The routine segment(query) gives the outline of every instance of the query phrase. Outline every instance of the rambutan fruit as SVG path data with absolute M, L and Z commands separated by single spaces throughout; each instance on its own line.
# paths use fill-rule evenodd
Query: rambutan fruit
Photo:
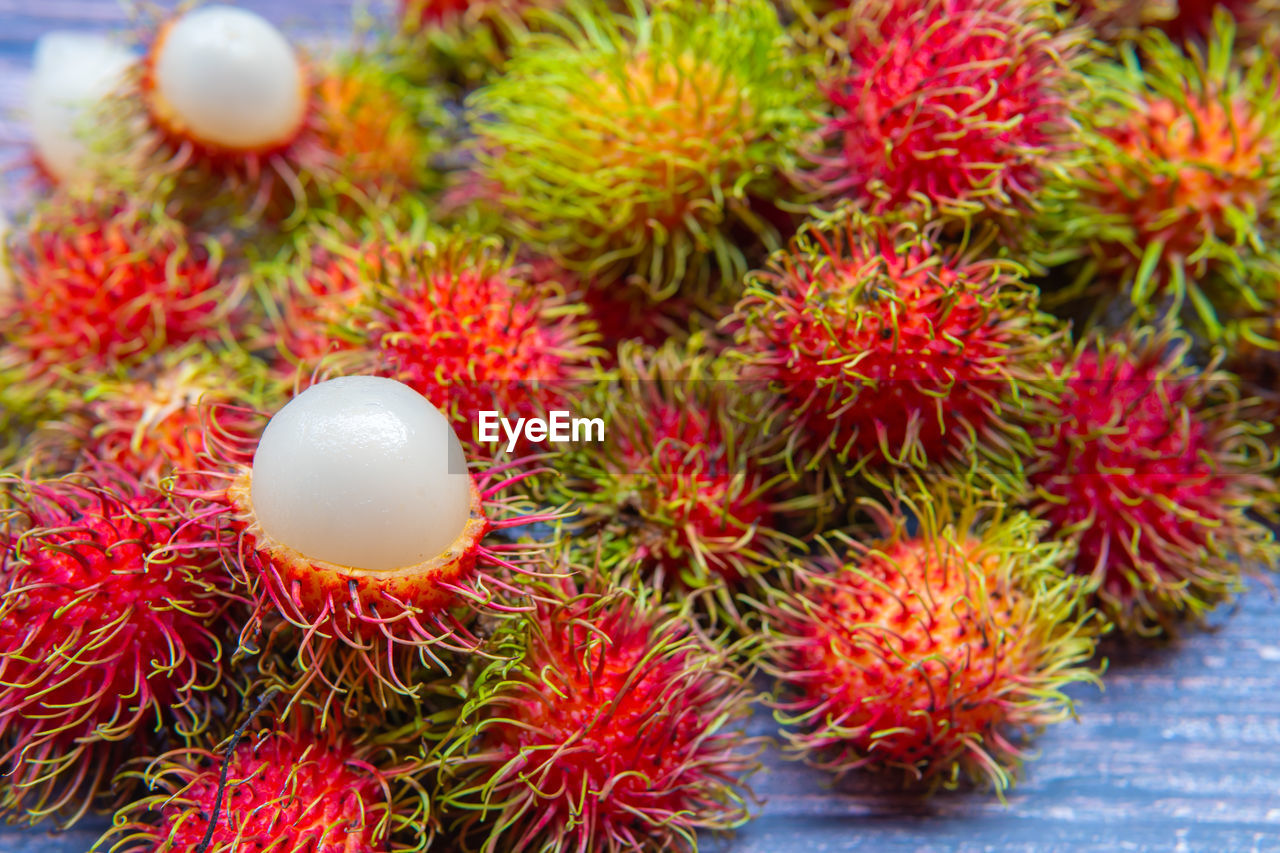
M 1238 379 L 1214 368 L 1198 369 L 1187 361 L 1188 340 L 1172 333 L 1141 329 L 1106 339 L 1087 339 L 1062 366 L 1064 388 L 1036 430 L 1037 452 L 1027 472 L 1034 491 L 1033 513 L 1049 521 L 1054 535 L 1077 544 L 1076 572 L 1090 579 L 1100 610 L 1123 631 L 1150 635 L 1170 628 L 1177 617 L 1196 617 L 1239 588 L 1242 573 L 1259 566 L 1275 569 L 1280 551 L 1265 521 L 1275 519 L 1280 489 L 1273 474 L 1277 458 L 1265 445 L 1266 425 L 1252 420 L 1251 401 L 1241 399 Z
M 433 101 L 429 91 L 412 89 L 367 59 L 355 56 L 327 67 L 305 62 L 272 24 L 250 11 L 214 4 L 179 13 L 161 23 L 132 82 L 115 104 L 115 119 L 102 134 L 104 149 L 119 154 L 103 178 L 147 198 L 160 198 L 177 215 L 198 220 L 228 208 L 234 226 L 253 224 L 264 218 L 287 225 L 295 223 L 310 207 L 348 200 L 376 208 L 407 189 L 415 189 L 424 175 L 431 144 L 418 119 L 439 120 L 444 113 L 426 108 Z
M 889 508 L 863 499 L 879 526 L 882 539 L 865 543 L 837 537 L 825 543 L 827 554 L 798 569 L 762 610 L 767 647 L 764 666 L 780 683 L 775 715 L 784 727 L 790 755 L 841 775 L 860 768 L 898 771 L 908 780 L 955 786 L 962 775 L 987 783 L 1002 795 L 1027 752 L 1026 742 L 1034 731 L 1072 715 L 1064 685 L 1097 678 L 1083 666 L 1095 649 L 1078 584 L 1063 569 L 1070 549 L 1058 541 L 1040 538 L 1047 526 L 1028 517 L 935 490 L 933 494 L 900 494 Z
M 61 813 L 72 823 L 107 791 L 112 773 L 140 745 L 193 736 L 207 724 L 222 678 L 222 641 L 232 605 L 231 582 L 213 555 L 184 551 L 179 516 L 165 498 L 110 467 L 98 466 L 77 475 L 50 481 L 27 481 L 13 475 L 0 475 L 0 594 L 0 810 L 35 821 Z
M 821 199 L 848 199 L 876 216 L 910 207 L 944 219 L 966 221 L 979 217 L 1013 225 L 1041 203 L 1047 177 L 1066 159 L 1075 132 L 1068 95 L 1077 81 L 1073 67 L 1081 35 L 1065 27 L 1053 4 L 1029 0 L 857 0 L 827 20 L 839 47 L 836 63 L 825 72 L 821 87 L 831 113 L 810 144 L 799 182 Z
M 1114 43 L 1136 40 L 1145 28 L 1160 28 L 1175 42 L 1206 41 L 1211 37 L 1214 17 L 1220 8 L 1231 15 L 1237 26 L 1242 43 L 1251 45 L 1257 43 L 1274 44 L 1277 37 L 1276 17 L 1280 10 L 1274 0 L 1074 0 L 1081 19 L 1106 41 Z
M 1016 478 L 1030 445 L 1024 427 L 1027 401 L 1046 388 L 1055 332 L 1052 320 L 1037 310 L 1036 290 L 1021 280 L 1022 270 L 1012 262 L 982 258 L 982 244 L 959 250 L 941 248 L 915 224 L 877 225 L 856 214 L 806 226 L 787 250 L 775 254 L 767 268 L 749 277 L 745 294 L 732 320 L 741 326 L 733 354 L 744 362 L 744 378 L 770 382 L 788 403 L 763 416 L 781 419 L 791 437 L 786 453 L 793 468 L 830 471 L 837 492 L 844 477 L 888 467 L 949 466 L 965 474 L 979 469 L 996 482 Z
M 783 31 L 772 6 L 762 0 L 718 0 L 712 3 L 676 2 L 648 12 L 639 2 L 629 4 L 631 15 L 593 14 L 578 6 L 564 20 L 564 34 L 534 38 L 516 50 L 504 74 L 470 98 L 480 178 L 495 184 L 507 225 L 531 249 L 602 283 L 625 278 L 659 300 L 677 293 L 733 288 L 750 263 L 746 250 L 756 243 L 777 244 L 776 230 L 751 210 L 750 198 L 782 192 L 776 175 L 809 125 L 810 86 L 784 48 Z
M 218 435 L 230 485 L 193 494 L 188 510 L 192 524 L 206 530 L 206 545 L 225 557 L 256 608 L 240 635 L 242 649 L 260 648 L 259 633 L 294 626 L 300 689 L 317 685 L 327 690 L 326 703 L 342 693 L 355 702 L 365 689 L 385 706 L 417 690 L 405 674 L 418 664 L 443 667 L 436 650 L 472 650 L 478 642 L 465 625 L 476 610 L 498 614 L 510 609 L 498 592 L 513 591 L 510 572 L 531 572 L 542 545 L 485 541 L 486 534 L 557 518 L 556 513 L 519 514 L 520 506 L 499 493 L 532 472 L 512 473 L 512 463 L 470 475 L 461 445 L 445 417 L 415 390 L 388 378 L 351 375 L 319 383 L 300 393 L 271 418 L 259 440 L 244 436 L 238 445 Z
M 734 828 L 749 819 L 747 776 L 754 770 L 757 745 L 740 728 L 751 707 L 750 686 L 726 650 L 717 648 L 689 629 L 687 613 L 657 606 L 643 592 L 578 590 L 572 581 L 564 580 L 537 595 L 533 611 L 504 623 L 490 642 L 497 658 L 477 677 L 454 731 L 439 748 L 440 802 L 460 815 L 454 829 L 466 848 L 492 851 L 560 850 L 623 851 L 696 849 L 696 831 Z
M 1148 30 L 1137 43 L 1121 46 L 1119 63 L 1101 63 L 1090 69 L 1090 96 L 1079 109 L 1084 157 L 1062 178 L 1069 201 L 1063 213 L 1044 218 L 1043 227 L 1054 247 L 1046 262 L 1084 261 L 1077 288 L 1108 295 L 1125 290 L 1140 310 L 1168 301 L 1176 313 L 1188 300 L 1209 338 L 1221 337 L 1225 320 L 1236 314 L 1261 310 L 1277 291 L 1276 271 L 1280 266 L 1280 128 L 1280 104 L 1273 95 L 1280 80 L 1280 66 L 1270 53 L 1245 67 L 1233 60 L 1234 32 L 1228 15 L 1218 14 L 1207 47 L 1193 44 L 1181 49 L 1162 33 Z
M 99 35 L 75 32 L 56 31 L 42 35 L 36 44 L 27 107 L 36 164 L 44 174 L 58 182 L 76 182 L 92 172 L 89 162 L 93 156 L 86 140 L 92 137 L 89 126 L 108 95 L 125 83 L 126 72 L 136 59 L 129 50 Z
M 535 283 L 529 281 L 530 268 L 509 259 L 495 241 L 454 235 L 436 236 L 419 245 L 401 240 L 364 247 L 360 252 L 359 270 L 367 298 L 335 326 L 335 335 L 350 352 L 334 364 L 354 367 L 352 372 L 376 372 L 403 381 L 442 410 L 469 444 L 478 444 L 479 411 L 501 411 L 505 417 L 543 417 L 553 408 L 567 408 L 578 388 L 591 380 L 597 351 L 591 325 L 584 318 L 586 306 L 570 304 L 560 283 L 545 277 Z
M 245 353 L 231 351 L 214 354 L 200 347 L 173 351 L 125 376 L 107 377 L 91 388 L 80 403 L 71 406 L 62 430 L 84 454 L 117 465 L 147 483 L 155 484 L 177 472 L 194 472 L 204 467 L 211 452 L 205 438 L 206 419 L 213 406 L 221 407 L 222 427 L 238 433 L 251 428 L 251 420 L 238 407 L 266 408 L 283 397 L 283 388 L 268 377 L 264 365 Z
M 603 559 L 610 569 L 636 570 L 658 589 L 712 589 L 721 609 L 736 616 L 733 597 L 744 581 L 785 560 L 788 546 L 802 547 L 777 527 L 789 507 L 780 482 L 789 478 L 785 471 L 771 470 L 766 460 L 778 457 L 784 437 L 761 429 L 760 412 L 777 408 L 777 400 L 762 387 L 737 382 L 728 365 L 705 352 L 697 334 L 687 345 L 669 345 L 654 351 L 631 342 L 620 345 L 616 375 L 600 382 L 580 407 L 602 418 L 601 442 L 572 445 L 556 457 L 553 493 L 579 512 L 574 521 L 604 535 L 609 544 Z
M 38 214 L 10 241 L 15 290 L 0 302 L 0 332 L 8 341 L 9 355 L 30 381 L 90 375 L 141 362 L 162 348 L 217 338 L 228 315 L 239 299 L 239 283 L 222 269 L 222 246 L 197 236 L 176 223 L 158 219 L 138 206 L 126 203 L 104 205 L 60 199 Z
M 541 15 L 559 10 L 564 4 L 563 0 L 400 0 L 398 25 L 391 41 L 390 57 L 393 68 L 417 85 L 449 85 L 460 90 L 468 90 L 494 76 L 512 52 L 513 47 L 528 38 L 531 33 L 545 29 Z
M 311 714 L 297 711 L 281 724 L 260 729 L 225 755 L 201 747 L 174 750 L 152 761 L 143 771 L 131 771 L 154 793 L 119 810 L 114 825 L 93 849 L 108 849 L 113 853 L 161 853 L 206 850 L 210 853 L 236 853 L 247 850 L 309 851 L 328 853 L 425 850 L 432 836 L 427 795 L 412 775 L 414 762 L 399 758 L 400 745 L 386 735 L 382 721 L 365 720 L 366 728 L 318 725 Z M 201 846 L 208 834 L 208 847 Z

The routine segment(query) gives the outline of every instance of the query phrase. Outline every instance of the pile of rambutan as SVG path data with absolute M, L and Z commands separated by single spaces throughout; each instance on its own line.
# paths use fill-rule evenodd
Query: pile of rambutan
M 134 40 L 55 32 L 39 43 L 31 95 L 32 142 L 0 235 L 0 816 L 72 825 L 94 809 L 116 815 L 95 849 L 117 852 L 688 851 L 756 814 L 752 780 L 775 724 L 784 755 L 837 777 L 861 773 L 920 795 L 963 784 L 1004 798 L 1043 727 L 1074 717 L 1081 688 L 1102 681 L 1099 638 L 1124 633 L 1135 646 L 1190 630 L 1279 562 L 1280 112 L 1271 5 L 1020 0 L 405 0 L 349 48 L 296 44 L 270 20 L 230 5 L 198 4 L 136 22 Z

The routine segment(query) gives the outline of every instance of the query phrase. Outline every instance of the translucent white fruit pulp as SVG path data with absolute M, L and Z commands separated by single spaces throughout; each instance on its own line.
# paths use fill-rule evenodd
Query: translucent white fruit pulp
M 386 378 L 357 376 L 332 379 L 305 390 L 276 413 L 264 431 L 254 458 L 250 491 L 256 520 L 270 537 L 312 559 L 373 571 L 385 571 L 413 565 L 440 555 L 459 537 L 469 516 L 472 484 L 459 441 L 445 417 L 421 395 L 404 384 Z
M 211 5 L 191 11 L 168 27 L 152 61 L 156 95 L 189 135 L 199 142 L 237 150 L 258 150 L 289 142 L 296 135 L 305 111 L 304 71 L 290 44 L 273 25 L 255 13 L 227 6 Z
M 78 179 L 83 175 L 88 148 L 84 138 L 94 120 L 93 111 L 112 90 L 120 85 L 128 68 L 136 57 L 127 49 L 101 36 L 85 33 L 54 31 L 44 35 L 36 43 L 32 75 L 28 92 L 28 112 L 33 142 L 40 162 L 54 177 L 64 182 Z

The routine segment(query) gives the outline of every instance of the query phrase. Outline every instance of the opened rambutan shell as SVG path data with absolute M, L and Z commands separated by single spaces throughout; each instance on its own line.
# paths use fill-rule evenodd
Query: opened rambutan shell
M 181 518 L 167 500 L 118 471 L 99 465 L 86 473 L 57 480 L 30 482 L 9 475 L 0 479 L 6 493 L 0 515 L 0 764 L 0 809 L 34 820 L 65 813 L 71 823 L 108 790 L 111 774 L 137 744 L 190 736 L 206 725 L 222 675 L 222 640 L 230 625 L 231 581 L 213 555 L 190 552 L 181 532 Z
M 810 121 L 803 109 L 810 90 L 782 48 L 783 33 L 772 5 L 751 2 L 675 3 L 632 19 L 624 16 L 581 17 L 565 35 L 532 43 L 515 53 L 505 74 L 472 97 L 481 179 L 494 183 L 509 227 L 534 249 L 596 280 L 628 280 L 659 300 L 678 293 L 732 291 L 750 262 L 742 246 L 777 240 L 777 234 L 750 210 L 749 197 L 779 192 L 774 175 Z M 745 227 L 752 240 L 732 239 L 734 227 Z
M 1264 443 L 1268 426 L 1253 419 L 1259 414 L 1240 394 L 1239 379 L 1213 368 L 1198 370 L 1187 361 L 1188 340 L 1176 335 L 1142 328 L 1107 339 L 1089 339 L 1061 366 L 1064 387 L 1036 434 L 1037 455 L 1029 467 L 1029 481 L 1035 492 L 1034 512 L 1050 522 L 1054 535 L 1077 544 L 1076 572 L 1090 579 L 1102 611 L 1123 631 L 1154 634 L 1171 627 L 1178 618 L 1198 616 L 1239 588 L 1243 571 L 1276 567 L 1280 551 L 1264 520 L 1275 518 L 1280 489 L 1274 477 L 1276 459 Z
M 477 679 L 455 729 L 438 752 L 441 800 L 462 815 L 454 831 L 485 852 L 537 850 L 692 850 L 699 830 L 730 829 L 748 820 L 746 777 L 753 769 L 757 745 L 739 727 L 749 711 L 749 686 L 728 655 L 689 630 L 686 613 L 657 607 L 641 593 L 580 591 L 568 580 L 542 590 L 532 612 L 504 624 L 490 642 L 497 659 Z
M 1078 587 L 1062 569 L 1070 551 L 1060 543 L 1039 538 L 1045 527 L 1024 514 L 1007 515 L 969 503 L 958 506 L 939 491 L 933 496 L 895 498 L 892 511 L 870 503 L 885 538 L 867 543 L 833 540 L 829 554 L 804 568 L 766 605 L 764 616 L 769 648 L 766 669 L 778 679 L 781 692 L 775 715 L 784 726 L 791 755 L 842 775 L 858 768 L 898 770 L 907 779 L 955 785 L 963 773 L 1003 791 L 1026 753 L 1024 740 L 1037 729 L 1071 715 L 1071 702 L 1060 690 L 1070 682 L 1095 679 L 1082 665 L 1093 653 L 1093 641 L 1085 630 Z
M 1037 310 L 1036 290 L 1021 281 L 1021 269 L 1011 262 L 981 258 L 980 246 L 966 254 L 941 247 L 913 225 L 880 226 L 856 215 L 806 227 L 787 250 L 775 254 L 768 268 L 752 276 L 733 319 L 741 327 L 732 354 L 743 362 L 745 379 L 769 382 L 788 402 L 771 413 L 791 435 L 788 458 L 795 469 L 831 469 L 836 483 L 850 474 L 894 467 L 950 466 L 967 474 L 980 469 L 998 483 L 1002 472 L 1017 472 L 1029 446 L 1024 427 L 1025 401 L 1042 391 L 1056 333 L 1051 319 Z
M 189 522 L 204 533 L 204 546 L 224 556 L 255 611 L 241 631 L 241 648 L 269 652 L 277 645 L 296 660 L 297 690 L 309 689 L 327 703 L 342 695 L 357 704 L 367 692 L 388 708 L 419 690 L 410 673 L 419 666 L 447 669 L 442 651 L 473 652 L 480 642 L 467 626 L 477 612 L 500 616 L 518 608 L 521 595 L 510 578 L 535 569 L 544 545 L 486 539 L 487 534 L 556 519 L 556 512 L 524 512 L 527 503 L 501 493 L 537 471 L 512 462 L 469 474 L 462 466 L 460 445 L 430 465 L 447 467 L 450 478 L 465 478 L 466 501 L 457 530 L 449 529 L 447 544 L 414 560 L 395 556 L 437 534 L 421 533 L 448 524 L 457 483 L 418 481 L 421 459 L 443 451 L 432 438 L 438 430 L 410 420 L 397 427 L 405 394 L 417 400 L 410 408 L 431 405 L 401 383 L 374 377 L 345 377 L 311 386 L 274 417 L 304 404 L 310 413 L 290 420 L 284 436 L 272 444 L 271 459 L 286 445 L 299 445 L 298 453 L 273 464 L 270 484 L 254 473 L 263 466 L 263 438 L 211 429 L 206 439 L 215 450 L 226 486 L 185 490 Z M 379 555 L 325 560 L 306 548 Z M 311 544 L 287 543 L 270 530 L 283 529 Z M 271 519 L 263 518 L 263 493 L 271 494 Z M 389 505 L 395 495 L 413 503 Z M 286 624 L 297 630 L 277 637 Z M 348 435 L 348 427 L 368 431 Z

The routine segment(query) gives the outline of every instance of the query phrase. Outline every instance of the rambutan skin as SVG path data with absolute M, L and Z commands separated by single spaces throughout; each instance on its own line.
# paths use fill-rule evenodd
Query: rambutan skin
M 795 509 L 782 486 L 788 475 L 767 461 L 782 454 L 782 437 L 760 429 L 759 413 L 777 407 L 777 399 L 762 386 L 738 381 L 729 364 L 706 351 L 700 334 L 685 344 L 670 344 L 655 350 L 630 341 L 619 346 L 616 375 L 601 381 L 585 398 L 582 410 L 596 413 L 605 423 L 604 442 L 570 446 L 555 459 L 554 495 L 577 510 L 577 523 L 594 532 L 604 531 L 613 547 L 607 560 L 617 568 L 638 570 L 658 588 L 716 588 L 724 605 L 733 610 L 729 591 L 783 559 L 788 547 L 801 545 L 776 527 L 786 512 Z
M 1188 361 L 1189 340 L 1176 334 L 1140 328 L 1107 339 L 1087 339 L 1061 366 L 1064 388 L 1036 433 L 1037 455 L 1029 467 L 1029 482 L 1034 491 L 1033 512 L 1051 523 L 1053 533 L 1078 547 L 1075 571 L 1090 579 L 1100 609 L 1123 631 L 1152 635 L 1171 628 L 1178 618 L 1199 616 L 1240 587 L 1242 571 L 1276 567 L 1280 549 L 1264 521 L 1275 518 L 1280 489 L 1274 476 L 1277 459 L 1264 443 L 1269 426 L 1256 420 L 1252 402 L 1241 397 L 1238 378 L 1212 367 L 1198 370 Z
M 433 834 L 426 794 L 412 774 L 413 764 L 396 757 L 401 748 L 384 734 L 357 733 L 353 725 L 364 723 L 372 733 L 380 724 L 375 720 L 353 721 L 348 727 L 319 725 L 311 715 L 298 710 L 277 727 L 259 730 L 227 756 L 200 747 L 170 751 L 129 776 L 137 776 L 153 794 L 119 809 L 113 826 L 93 849 L 122 853 L 184 853 L 198 849 L 216 813 L 208 853 L 235 853 L 246 849 L 338 853 L 371 853 L 375 851 L 425 851 Z M 224 761 L 226 781 L 220 812 L 215 812 Z
M 335 365 L 379 372 L 410 385 L 445 413 L 462 439 L 478 445 L 479 413 L 486 410 L 500 411 L 505 418 L 545 416 L 553 408 L 565 409 L 593 374 L 594 360 L 600 355 L 592 325 L 584 317 L 586 306 L 571 304 L 559 283 L 546 279 L 531 284 L 528 269 L 505 258 L 501 244 L 482 238 L 437 234 L 421 246 L 400 242 L 365 247 L 364 255 L 379 258 L 375 265 L 361 265 L 363 297 L 331 330 L 346 353 L 333 361 Z
M 12 351 L 24 354 L 28 381 L 76 371 L 100 372 L 137 363 L 162 348 L 215 338 L 238 298 L 239 285 L 221 268 L 222 249 L 215 243 L 204 241 L 174 222 L 158 221 L 142 208 L 126 205 L 104 205 L 60 199 L 38 214 L 11 241 L 15 291 L 0 300 L 0 327 Z
M 827 18 L 824 26 L 838 49 L 835 64 L 824 72 L 822 86 L 830 114 L 805 156 L 809 162 L 799 180 L 822 198 L 848 198 L 876 215 L 915 206 L 942 218 L 967 220 L 978 216 L 1012 218 L 1038 207 L 1047 176 L 1069 157 L 1074 129 L 1068 95 L 1078 82 L 1073 68 L 1081 40 L 1079 32 L 1067 29 L 1051 4 L 1025 0 L 930 0 L 926 2 L 859 0 Z
M 461 815 L 455 828 L 465 848 L 487 851 L 563 850 L 688 850 L 696 848 L 695 832 L 736 827 L 748 818 L 744 777 L 753 769 L 756 746 L 739 728 L 749 708 L 748 684 L 726 653 L 690 632 L 684 614 L 655 607 L 642 593 L 580 591 L 568 580 L 538 593 L 533 611 L 502 626 L 490 643 L 496 658 L 477 679 L 455 729 L 434 757 L 440 768 L 440 800 Z
M 1094 650 L 1078 585 L 1062 569 L 1070 551 L 1060 543 L 1040 538 L 1046 526 L 1023 514 L 1004 514 L 999 508 L 957 505 L 936 489 L 933 496 L 906 497 L 887 508 L 868 502 L 885 538 L 867 543 L 838 539 L 827 542 L 828 554 L 809 565 L 773 595 L 761 612 L 768 641 L 765 668 L 779 680 L 776 718 L 784 726 L 790 755 L 841 775 L 859 768 L 898 770 L 907 780 L 954 786 L 963 774 L 1003 792 L 1027 752 L 1023 742 L 1037 729 L 1070 716 L 1072 704 L 1060 689 L 1071 682 L 1096 680 L 1083 666 Z
M 1022 270 L 1011 262 L 981 258 L 979 250 L 963 253 L 936 245 L 931 235 L 908 223 L 883 227 L 853 214 L 805 227 L 787 250 L 775 254 L 766 269 L 752 275 L 733 319 L 741 327 L 732 354 L 742 361 L 745 378 L 768 381 L 788 402 L 771 414 L 796 433 L 788 451 L 793 467 L 829 468 L 839 476 L 896 467 L 952 466 L 965 473 L 975 470 L 1017 472 L 1029 446 L 1025 430 L 1026 400 L 1040 394 L 1048 379 L 1047 363 L 1057 334 L 1052 319 L 1038 310 L 1035 289 L 1021 281 Z
M 1091 95 L 1078 107 L 1083 157 L 1061 177 L 1063 194 L 1070 199 L 1062 212 L 1044 218 L 1041 226 L 1053 248 L 1044 260 L 1048 265 L 1083 260 L 1080 282 L 1105 295 L 1126 291 L 1137 308 L 1147 311 L 1167 305 L 1175 312 L 1189 302 L 1193 318 L 1210 338 L 1222 337 L 1224 326 L 1237 314 L 1259 310 L 1276 296 L 1275 272 L 1280 262 L 1280 104 L 1274 98 L 1280 67 L 1270 53 L 1247 65 L 1233 61 L 1235 33 L 1229 16 L 1219 13 L 1207 44 L 1179 47 L 1159 31 L 1147 31 L 1137 43 L 1119 47 L 1119 62 L 1099 62 L 1090 67 Z
M 630 3 L 632 16 L 577 13 L 567 17 L 563 35 L 535 37 L 516 51 L 505 74 L 471 97 L 480 178 L 497 186 L 500 206 L 517 238 L 589 278 L 632 281 L 655 299 L 734 286 L 749 262 L 733 230 L 741 227 L 756 242 L 777 242 L 772 228 L 749 210 L 751 196 L 772 196 L 782 189 L 773 174 L 789 160 L 795 142 L 811 122 L 804 108 L 813 92 L 783 47 L 784 37 L 776 12 L 766 1 L 680 2 L 649 11 Z
M 180 533 L 180 517 L 166 499 L 119 471 L 102 466 L 58 480 L 28 482 L 9 474 L 0 478 L 6 497 L 0 512 L 0 578 L 4 583 L 0 608 L 0 764 L 5 772 L 0 808 L 13 814 L 24 813 L 33 821 L 64 812 L 72 823 L 106 790 L 112 771 L 130 750 L 130 738 L 144 743 L 166 731 L 187 738 L 205 725 L 222 678 L 222 641 L 234 601 L 229 578 L 214 558 L 189 551 Z

